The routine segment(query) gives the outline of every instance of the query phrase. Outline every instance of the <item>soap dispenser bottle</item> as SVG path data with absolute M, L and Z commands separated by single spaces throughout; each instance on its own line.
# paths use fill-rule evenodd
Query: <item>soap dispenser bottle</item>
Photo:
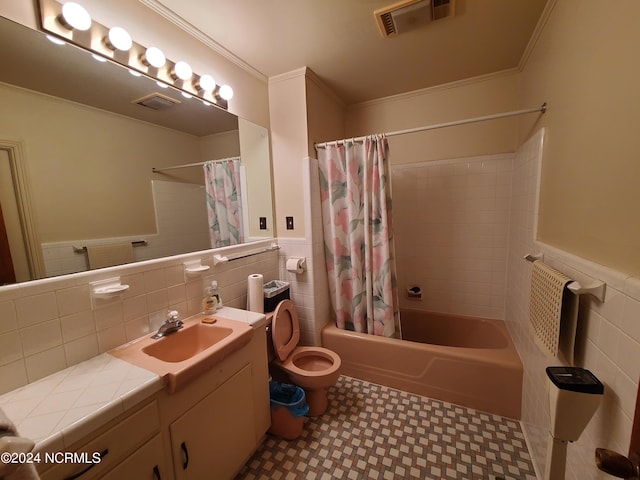
M 216 313 L 214 312 L 223 306 L 220 297 L 217 281 L 212 281 L 209 287 L 205 288 L 205 294 L 202 303 L 203 309 L 203 313 L 208 314 Z

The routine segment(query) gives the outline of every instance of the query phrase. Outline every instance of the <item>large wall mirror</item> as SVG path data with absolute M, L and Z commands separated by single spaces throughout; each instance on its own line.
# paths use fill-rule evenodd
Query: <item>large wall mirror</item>
M 176 89 L 160 87 L 153 79 L 134 75 L 121 65 L 96 61 L 89 53 L 72 45 L 55 45 L 43 34 L 0 17 L 0 106 L 0 203 L 2 219 L 0 226 L 0 262 L 4 270 L 13 269 L 15 283 L 131 261 L 138 261 L 213 248 L 209 232 L 211 223 L 202 162 L 240 157 L 244 233 L 242 243 L 274 237 L 269 135 L 268 130 L 194 98 L 186 98 Z M 14 283 L 5 277 L 0 284 Z

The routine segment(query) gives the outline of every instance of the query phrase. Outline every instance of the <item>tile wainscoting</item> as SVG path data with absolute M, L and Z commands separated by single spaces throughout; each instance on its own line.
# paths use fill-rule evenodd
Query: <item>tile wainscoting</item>
M 215 279 L 219 282 L 224 305 L 246 309 L 247 276 L 253 273 L 261 273 L 266 281 L 278 278 L 278 252 L 273 250 L 213 266 L 213 255 L 247 251 L 270 246 L 273 240 L 247 245 L 217 249 L 51 278 L 7 286 L 0 288 L 0 379 L 0 394 L 4 393 L 76 364 L 157 329 L 164 320 L 168 309 L 178 310 L 184 318 L 199 312 L 205 286 Z M 90 282 L 116 277 L 120 277 L 122 284 L 129 285 L 129 290 L 99 302 L 92 302 Z M 212 268 L 199 274 L 187 274 L 184 270 L 184 262 L 198 259 Z

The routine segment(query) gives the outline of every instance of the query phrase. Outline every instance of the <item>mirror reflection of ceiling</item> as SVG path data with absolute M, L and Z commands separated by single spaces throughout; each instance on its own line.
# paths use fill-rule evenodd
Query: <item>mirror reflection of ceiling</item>
M 90 54 L 72 45 L 54 45 L 44 35 L 6 19 L 2 19 L 0 31 L 0 65 L 0 81 L 105 110 L 198 136 L 204 136 L 216 133 L 237 130 L 238 126 L 236 116 L 214 106 L 207 106 L 197 99 L 186 99 L 175 89 L 158 87 L 150 78 L 132 76 L 126 68 L 117 67 L 110 63 L 100 63 L 92 59 Z M 131 102 L 156 92 L 177 100 L 178 104 L 166 110 L 155 110 Z

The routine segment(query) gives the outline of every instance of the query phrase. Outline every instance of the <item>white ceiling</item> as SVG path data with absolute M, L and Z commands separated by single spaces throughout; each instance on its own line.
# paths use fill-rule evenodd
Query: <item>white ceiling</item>
M 454 17 L 436 21 L 392 38 L 384 39 L 379 32 L 373 13 L 375 9 L 392 4 L 394 0 L 142 0 L 148 5 L 170 10 L 169 14 L 189 24 L 268 78 L 308 66 L 347 104 L 351 104 L 517 67 L 543 10 L 547 0 L 456 0 Z

